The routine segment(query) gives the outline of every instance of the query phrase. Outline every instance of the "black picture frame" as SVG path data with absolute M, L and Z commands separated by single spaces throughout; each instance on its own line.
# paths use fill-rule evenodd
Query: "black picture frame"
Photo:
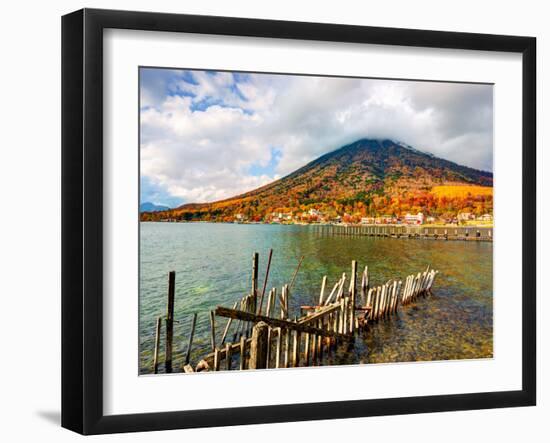
M 84 9 L 64 16 L 62 20 L 62 426 L 82 434 L 95 434 L 310 420 L 524 406 L 536 405 L 536 397 L 536 38 L 525 37 L 417 30 L 205 16 Z M 105 416 L 103 410 L 103 227 L 103 87 L 103 31 L 108 28 L 307 40 L 437 48 L 445 48 L 518 53 L 522 55 L 523 82 L 522 113 L 522 197 L 522 390 L 494 392 L 300 404 L 293 404 Z

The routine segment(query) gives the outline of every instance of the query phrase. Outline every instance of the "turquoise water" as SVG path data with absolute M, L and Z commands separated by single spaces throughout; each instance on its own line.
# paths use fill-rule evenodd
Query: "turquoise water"
M 338 351 L 332 358 L 331 364 L 348 364 L 492 357 L 493 300 L 492 295 L 492 243 L 319 235 L 314 226 L 192 223 L 140 223 L 140 374 L 151 373 L 156 317 L 165 314 L 169 270 L 176 271 L 175 319 L 174 334 L 175 369 L 179 368 L 186 349 L 192 314 L 199 313 L 191 360 L 195 364 L 201 356 L 209 352 L 210 340 L 209 311 L 218 305 L 231 306 L 250 291 L 252 256 L 255 251 L 260 254 L 260 289 L 263 284 L 269 249 L 274 249 L 267 289 L 289 283 L 301 255 L 305 257 L 291 294 L 290 303 L 292 315 L 298 315 L 300 305 L 311 304 L 318 298 L 323 275 L 327 275 L 330 289 L 344 271 L 349 275 L 352 259 L 357 260 L 361 271 L 368 264 L 372 286 L 384 283 L 391 278 L 402 278 L 425 269 L 429 265 L 440 271 L 433 288 L 433 296 L 401 309 L 399 315 L 388 321 L 373 324 L 369 330 L 356 339 L 353 347 Z M 219 344 L 225 323 L 225 319 L 217 318 L 216 329 Z

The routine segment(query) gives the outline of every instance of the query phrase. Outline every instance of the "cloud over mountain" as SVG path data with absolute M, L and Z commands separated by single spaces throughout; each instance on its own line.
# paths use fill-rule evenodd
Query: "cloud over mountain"
M 439 157 L 482 170 L 492 170 L 492 99 L 492 85 L 482 85 L 276 75 L 154 69 L 141 69 L 141 152 L 142 201 L 153 201 L 158 204 L 178 200 L 185 202 L 215 201 L 253 189 L 283 176 L 325 153 L 362 138 L 400 140 Z M 149 189 L 155 191 L 156 202 L 150 198 Z

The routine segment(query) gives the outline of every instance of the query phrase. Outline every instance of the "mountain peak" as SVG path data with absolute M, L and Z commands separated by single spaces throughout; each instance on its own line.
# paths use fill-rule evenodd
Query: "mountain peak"
M 145 212 L 153 212 L 166 211 L 170 209 L 168 206 L 160 205 L 155 204 L 150 202 L 143 202 L 142 204 L 141 202 L 139 209 L 140 213 Z
M 246 216 L 250 220 L 265 220 L 268 215 L 276 212 L 287 213 L 313 209 L 328 213 L 365 213 L 370 215 L 394 213 L 402 210 L 431 213 L 437 206 L 435 188 L 446 186 L 492 186 L 493 176 L 490 172 L 480 171 L 445 160 L 419 150 L 403 142 L 387 139 L 375 139 L 363 138 L 323 155 L 288 175 L 267 185 L 240 195 L 217 202 L 187 204 L 168 212 L 173 216 L 191 220 L 205 220 L 232 221 L 237 214 Z M 446 210 L 453 209 L 453 203 L 446 203 Z

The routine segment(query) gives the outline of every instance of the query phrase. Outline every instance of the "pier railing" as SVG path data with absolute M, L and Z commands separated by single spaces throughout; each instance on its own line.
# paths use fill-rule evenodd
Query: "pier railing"
M 258 253 L 253 254 L 252 267 L 252 287 L 250 293 L 244 296 L 230 307 L 219 306 L 209 312 L 211 352 L 202 356 L 195 365 L 191 364 L 191 353 L 198 314 L 193 315 L 184 362 L 179 370 L 185 372 L 279 368 L 323 365 L 337 348 L 348 344 L 355 339 L 356 332 L 368 330 L 370 323 L 386 320 L 397 314 L 400 308 L 414 302 L 421 296 L 429 295 L 438 271 L 432 269 L 428 266 L 425 271 L 407 276 L 404 280 L 392 279 L 384 284 L 371 287 L 367 265 L 363 270 L 358 281 L 357 261 L 352 260 L 350 278 L 344 272 L 328 293 L 327 276 L 323 277 L 318 300 L 313 305 L 301 305 L 299 315 L 292 317 L 289 302 L 292 287 L 303 259 L 298 264 L 290 283 L 283 286 L 279 293 L 275 287 L 268 292 L 265 308 L 263 303 L 271 261 L 270 251 L 263 287 L 258 290 Z M 165 326 L 165 372 L 172 373 L 175 271 L 169 273 L 167 313 L 166 317 L 158 317 L 155 327 L 155 339 L 153 365 L 153 373 L 159 373 L 160 347 L 163 319 Z M 216 318 L 225 319 L 225 324 L 220 342 L 216 341 Z
M 412 225 L 357 225 L 319 224 L 314 226 L 317 232 L 323 235 L 339 235 L 380 237 L 421 239 L 448 240 L 477 241 L 493 241 L 493 228 L 481 226 L 434 226 Z

